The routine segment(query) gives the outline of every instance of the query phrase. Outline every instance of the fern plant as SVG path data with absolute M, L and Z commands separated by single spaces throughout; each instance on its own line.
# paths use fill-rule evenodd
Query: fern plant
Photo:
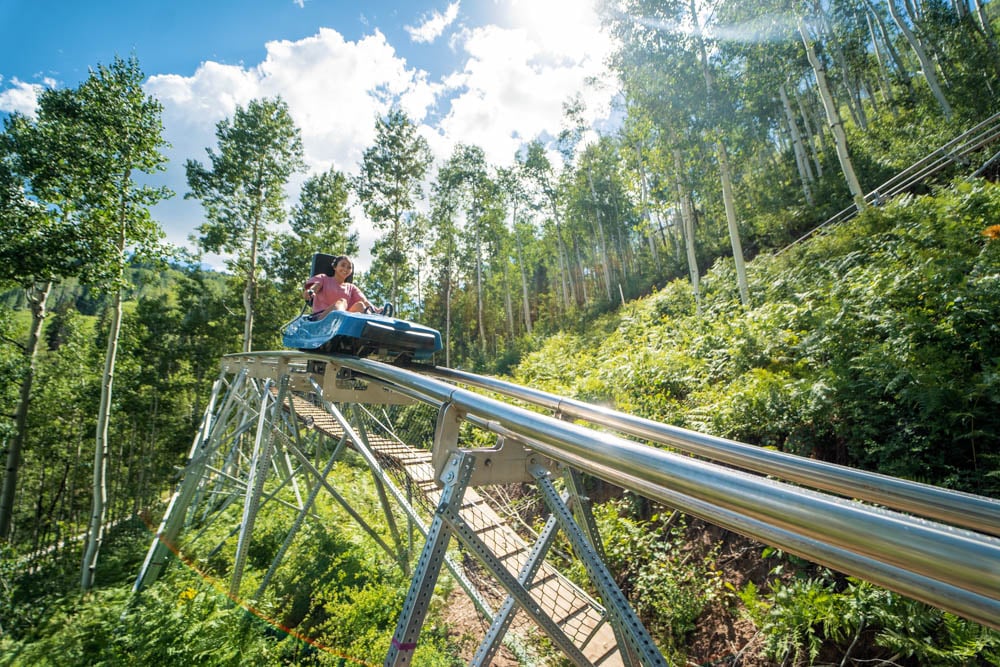
M 840 579 L 825 568 L 812 576 L 798 575 L 786 580 L 776 575 L 764 593 L 750 582 L 739 593 L 745 616 L 751 620 L 763 635 L 765 655 L 783 664 L 810 665 L 835 659 L 839 664 L 849 664 L 848 659 L 856 661 L 910 659 L 914 665 L 930 667 L 949 665 L 1000 665 L 1000 634 L 977 624 L 854 578 Z M 771 572 L 780 576 L 781 567 Z

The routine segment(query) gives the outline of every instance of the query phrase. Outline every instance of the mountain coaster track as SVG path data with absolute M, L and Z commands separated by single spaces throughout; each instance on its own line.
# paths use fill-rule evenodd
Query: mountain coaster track
M 1000 138 L 1000 113 L 996 113 L 930 153 L 923 158 L 897 174 L 864 196 L 865 205 L 878 206 L 899 195 L 904 194 L 938 176 L 954 165 L 966 166 Z M 779 250 L 774 255 L 779 255 L 829 227 L 852 219 L 859 211 L 857 204 L 852 204 Z M 1000 160 L 1000 151 L 984 161 L 981 166 L 972 173 L 973 177 L 996 177 Z
M 579 665 L 662 665 L 666 663 L 606 567 L 584 487 L 587 476 L 597 478 L 703 520 L 999 630 L 1000 626 L 1000 501 L 820 462 L 682 429 L 488 377 L 440 367 L 400 367 L 354 357 L 281 351 L 226 355 L 181 480 L 134 583 L 136 593 L 157 579 L 172 549 L 217 553 L 225 544 L 205 545 L 198 541 L 228 507 L 242 505 L 242 519 L 228 534 L 238 539 L 229 592 L 239 596 L 255 520 L 260 511 L 294 511 L 297 516 L 255 594 L 262 594 L 303 522 L 317 520 L 311 507 L 324 490 L 411 576 L 411 586 L 384 664 L 409 665 L 440 569 L 446 566 L 490 624 L 472 664 L 487 665 L 502 642 L 517 648 L 529 632 L 541 629 L 567 658 Z M 548 509 L 550 517 L 539 535 L 525 540 L 486 500 L 493 485 L 513 482 L 532 485 Z M 347 446 L 358 453 L 372 472 L 385 524 L 373 527 L 351 505 L 349 490 L 335 489 L 325 476 Z M 586 570 L 600 603 L 567 581 L 545 556 L 561 530 Z M 467 569 L 448 553 L 452 536 L 479 567 Z M 413 562 L 414 529 L 424 535 L 419 560 Z M 564 493 L 556 491 L 555 477 L 564 478 Z

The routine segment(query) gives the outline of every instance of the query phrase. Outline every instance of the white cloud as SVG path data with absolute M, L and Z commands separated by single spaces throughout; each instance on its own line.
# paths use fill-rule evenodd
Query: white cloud
M 363 151 L 374 138 L 375 119 L 385 114 L 394 103 L 399 103 L 416 120 L 422 119 L 435 101 L 437 87 L 429 83 L 425 72 L 409 68 L 379 30 L 356 42 L 348 42 L 336 31 L 324 28 L 315 36 L 294 42 L 272 42 L 267 45 L 268 57 L 258 68 L 269 95 L 280 94 L 289 105 L 292 114 L 301 130 L 309 164 L 324 168 L 332 164 L 342 171 L 355 172 Z
M 557 58 L 579 63 L 594 59 L 601 59 L 610 52 L 610 39 L 600 30 L 600 21 L 594 6 L 596 0 L 509 0 L 511 12 L 516 23 L 528 33 L 528 37 L 544 51 Z
M 435 11 L 418 26 L 405 26 L 405 30 L 409 33 L 413 41 L 419 43 L 430 43 L 436 40 L 457 18 L 461 2 L 457 1 L 449 4 L 444 13 Z
M 557 136 L 563 121 L 563 104 L 579 93 L 585 105 L 585 120 L 594 121 L 609 116 L 611 91 L 588 85 L 589 80 L 607 81 L 612 78 L 603 62 L 611 44 L 595 30 L 579 32 L 576 39 L 562 39 L 564 43 L 574 45 L 572 50 L 556 51 L 554 47 L 559 41 L 525 28 L 506 29 L 495 26 L 486 26 L 462 32 L 455 41 L 468 57 L 463 70 L 448 77 L 445 82 L 454 92 L 450 108 L 436 129 L 442 147 L 461 141 L 479 144 L 493 163 L 510 164 L 519 145 L 542 135 Z M 580 42 L 589 46 L 586 52 L 575 52 Z
M 276 41 L 267 43 L 265 60 L 253 68 L 206 62 L 191 76 L 165 75 L 151 77 L 144 88 L 163 103 L 165 135 L 171 145 L 166 181 L 178 193 L 172 202 L 160 205 L 156 211 L 172 242 L 181 244 L 202 219 L 201 207 L 178 201 L 187 190 L 184 168 L 186 159 L 206 160 L 206 148 L 216 149 L 215 127 L 220 120 L 231 117 L 237 106 L 244 106 L 254 98 L 282 96 L 302 134 L 305 157 L 310 172 L 316 173 L 334 167 L 348 174 L 357 174 L 363 151 L 374 141 L 375 118 L 383 116 L 397 102 L 417 122 L 424 118 L 442 86 L 429 83 L 425 72 L 408 68 L 379 30 L 356 42 L 348 42 L 336 31 L 322 27 L 316 35 L 297 41 Z M 369 246 L 375 237 L 364 222 L 358 225 L 363 246 Z M 291 187 L 290 202 L 297 196 L 297 187 Z
M 10 80 L 11 87 L 0 92 L 0 112 L 14 113 L 19 112 L 31 118 L 35 117 L 37 106 L 37 98 L 46 87 L 54 87 L 55 83 L 52 79 L 45 79 L 44 84 L 34 84 L 23 82 L 15 77 Z

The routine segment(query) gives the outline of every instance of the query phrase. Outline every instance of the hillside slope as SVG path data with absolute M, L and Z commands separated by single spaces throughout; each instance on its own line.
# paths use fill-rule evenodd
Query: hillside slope
M 781 254 L 760 256 L 749 267 L 753 307 L 741 307 L 732 262 L 720 261 L 703 277 L 703 303 L 695 304 L 689 284 L 679 280 L 615 313 L 554 337 L 522 361 L 513 375 L 518 382 L 684 427 L 778 450 L 993 497 L 1000 496 L 1000 222 L 1000 189 L 994 183 L 961 181 L 937 195 L 901 198 Z M 1000 664 L 1000 636 L 980 627 L 695 521 L 680 530 L 664 525 L 666 512 L 626 497 L 602 523 L 609 550 L 649 627 L 660 629 L 659 641 L 690 659 L 707 662 L 725 654 L 745 665 L 752 655 L 784 664 L 806 660 L 893 660 L 898 664 Z M 683 601 L 689 606 L 685 620 L 677 617 Z

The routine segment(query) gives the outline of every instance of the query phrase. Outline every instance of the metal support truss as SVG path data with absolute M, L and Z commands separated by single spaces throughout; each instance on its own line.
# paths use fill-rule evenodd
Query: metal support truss
M 508 541 L 516 536 L 497 515 L 485 511 L 484 502 L 474 489 L 505 482 L 535 484 L 532 469 L 558 471 L 554 462 L 539 456 L 517 438 L 498 436 L 493 447 L 467 449 L 460 445 L 468 415 L 447 400 L 436 404 L 431 451 L 414 449 L 397 438 L 385 410 L 378 419 L 371 410 L 372 405 L 397 406 L 422 400 L 395 392 L 329 363 L 323 376 L 286 362 L 253 357 L 240 365 L 227 358 L 192 448 L 185 471 L 134 585 L 136 593 L 155 582 L 172 552 L 213 559 L 235 541 L 233 564 L 228 576 L 229 595 L 239 599 L 258 516 L 271 505 L 294 511 L 286 535 L 256 585 L 255 598 L 263 596 L 306 521 L 320 520 L 314 512 L 320 495 L 325 494 L 412 577 L 413 587 L 392 648 L 396 664 L 406 664 L 426 613 L 425 603 L 443 566 L 468 595 L 489 626 L 473 664 L 488 665 L 502 644 L 522 647 L 526 620 L 513 622 L 519 610 L 577 665 L 634 665 L 627 651 L 620 656 L 608 621 L 615 618 L 560 575 L 544 560 L 562 524 L 553 516 L 535 542 Z M 360 456 L 370 471 L 385 521 L 375 527 L 352 506 L 352 494 L 339 491 L 327 476 L 348 447 Z M 507 600 L 484 594 L 448 548 L 451 535 L 479 564 L 478 571 L 507 593 Z M 383 466 L 390 450 L 402 451 L 403 460 L 425 460 L 429 477 L 399 479 L 400 470 L 389 471 Z M 239 506 L 238 521 L 225 529 L 214 543 L 202 544 L 222 516 L 232 517 Z M 568 501 L 582 511 L 589 507 L 569 482 Z M 414 539 L 426 538 L 418 564 L 411 563 Z M 422 498 L 438 508 L 430 516 L 420 509 Z M 591 540 L 597 540 L 592 521 L 581 530 Z M 404 534 L 397 519 L 403 516 L 409 528 Z
M 446 567 L 490 625 L 471 664 L 488 665 L 501 645 L 533 627 L 541 630 L 576 665 L 661 665 L 666 663 L 607 569 L 581 475 L 592 476 L 704 520 L 1000 630 L 1000 502 L 778 454 L 674 428 L 502 382 L 445 369 L 421 373 L 364 359 L 270 352 L 227 356 L 188 456 L 188 463 L 135 582 L 136 593 L 156 581 L 172 552 L 217 555 L 236 538 L 229 592 L 238 595 L 258 513 L 275 510 L 293 514 L 288 532 L 256 591 L 262 595 L 306 521 L 321 521 L 314 508 L 324 492 L 406 571 L 412 566 L 411 584 L 385 664 L 410 664 L 440 569 Z M 535 488 L 551 514 L 540 536 L 515 530 L 485 498 L 491 486 L 513 483 Z M 376 525 L 351 506 L 352 493 L 337 489 L 327 474 L 349 447 L 371 472 L 384 522 Z M 569 542 L 602 602 L 595 601 L 560 574 L 546 557 L 559 530 Z M 560 420 L 429 377 L 436 373 L 567 416 L 574 421 Z M 420 419 L 412 444 L 397 435 L 386 409 L 397 409 L 407 420 Z M 643 445 L 620 434 L 670 445 L 686 453 Z M 411 563 L 418 532 L 426 538 L 416 564 Z M 474 573 L 499 586 L 476 589 Z M 199 543 L 207 535 L 222 535 L 214 546 Z M 223 516 L 231 524 L 209 530 Z M 463 564 L 472 560 L 478 569 L 467 571 Z M 449 547 L 462 550 L 461 564 Z M 376 418 L 372 406 L 384 406 Z
M 384 665 L 409 665 L 427 609 L 427 602 L 437 582 L 442 557 L 446 552 L 452 534 L 508 593 L 470 664 L 489 666 L 506 635 L 516 610 L 523 611 L 575 665 L 595 664 L 565 632 L 558 622 L 537 600 L 531 589 L 536 575 L 559 529 L 564 531 L 608 607 L 608 616 L 619 642 L 621 665 L 663 665 L 667 664 L 604 564 L 601 554 L 592 544 L 600 542 L 587 500 L 578 494 L 579 475 L 567 472 L 569 493 L 560 498 L 551 480 L 550 463 L 510 440 L 493 449 L 460 449 L 454 446 L 454 428 L 447 404 L 439 414 L 434 447 L 448 447 L 448 461 L 440 470 L 439 480 L 444 489 Z M 517 574 L 513 574 L 461 515 L 462 496 L 475 478 L 491 474 L 481 469 L 487 464 L 504 479 L 534 480 L 552 514 Z M 586 517 L 584 529 L 576 523 L 567 503 L 572 498 L 581 516 Z M 442 451 L 435 449 L 435 462 L 441 461 Z

